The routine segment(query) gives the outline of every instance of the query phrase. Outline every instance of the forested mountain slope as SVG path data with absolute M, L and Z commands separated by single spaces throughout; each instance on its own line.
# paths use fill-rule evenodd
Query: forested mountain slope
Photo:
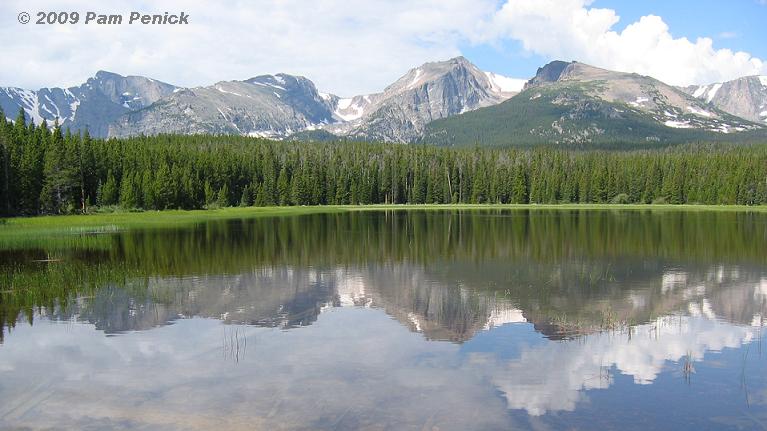
M 570 147 L 603 146 L 612 147 L 650 146 L 699 141 L 742 141 L 766 136 L 765 127 L 717 109 L 675 88 L 649 77 L 609 71 L 578 63 L 552 62 L 539 70 L 536 76 L 525 85 L 524 91 L 501 104 L 431 123 L 427 126 L 423 142 L 445 145 L 529 145 L 546 143 Z

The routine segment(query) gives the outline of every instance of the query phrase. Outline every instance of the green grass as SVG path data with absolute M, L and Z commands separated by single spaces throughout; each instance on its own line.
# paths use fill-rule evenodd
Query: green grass
M 241 208 L 238 207 L 208 210 L 177 210 L 134 212 L 121 212 L 78 215 L 23 217 L 0 219 L 0 249 L 38 247 L 44 243 L 46 249 L 68 249 L 74 246 L 91 245 L 87 248 L 101 248 L 97 245 L 108 238 L 100 234 L 110 233 L 130 229 L 162 228 L 186 226 L 206 221 L 271 216 L 286 216 L 336 211 L 329 207 L 259 207 Z
M 0 219 L 0 250 L 6 241 L 32 236 L 39 236 L 65 237 L 71 235 L 91 235 L 96 237 L 101 233 L 108 233 L 126 229 L 183 226 L 213 220 L 238 219 L 258 217 L 293 216 L 310 214 L 358 211 L 373 211 L 390 210 L 407 211 L 468 210 L 638 210 L 665 211 L 712 211 L 767 212 L 767 206 L 731 206 L 685 205 L 557 204 L 537 204 L 523 205 L 501 204 L 432 204 L 428 205 L 370 205 L 275 207 L 239 207 L 208 210 L 172 210 L 160 211 L 103 213 L 86 215 L 24 217 Z

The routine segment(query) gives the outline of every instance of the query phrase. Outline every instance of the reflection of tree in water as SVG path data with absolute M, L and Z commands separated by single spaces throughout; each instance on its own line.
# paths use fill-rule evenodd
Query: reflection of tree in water
M 716 267 L 686 272 L 665 272 L 651 265 L 644 275 L 612 263 L 615 275 L 597 284 L 589 283 L 577 288 L 584 278 L 577 276 L 585 265 L 565 266 L 528 265 L 515 268 L 498 262 L 474 265 L 472 271 L 462 271 L 455 266 L 431 267 L 402 264 L 324 269 L 283 267 L 255 269 L 245 274 L 153 278 L 131 288 L 109 285 L 64 307 L 53 307 L 52 317 L 64 320 L 75 318 L 94 323 L 97 328 L 109 333 L 148 329 L 170 323 L 177 319 L 196 316 L 219 319 L 226 323 L 285 328 L 309 325 L 328 307 L 361 306 L 380 308 L 411 330 L 424 334 L 427 339 L 457 342 L 469 340 L 480 330 L 506 323 L 527 321 L 548 338 L 567 339 L 601 331 L 611 331 L 631 337 L 633 326 L 655 321 L 658 316 L 681 314 L 725 319 L 743 325 L 749 325 L 765 314 L 765 299 L 758 292 L 762 279 L 759 271 L 748 271 L 739 267 Z M 511 280 L 504 276 L 510 273 L 515 275 Z
M 525 211 L 433 212 L 368 212 L 212 222 L 190 228 L 129 231 L 55 250 L 23 248 L 0 254 L 2 268 L 0 316 L 4 326 L 12 326 L 20 314 L 30 319 L 37 313 L 88 320 L 107 332 L 148 329 L 181 317 L 200 316 L 222 319 L 226 322 L 289 328 L 312 324 L 325 306 L 364 305 L 382 308 L 408 327 L 436 340 L 465 341 L 486 326 L 527 319 L 548 337 L 559 338 L 641 323 L 672 312 L 707 312 L 747 325 L 758 315 L 763 317 L 767 295 L 755 294 L 762 282 L 761 267 L 767 258 L 763 243 L 752 238 L 765 236 L 767 216 L 755 214 L 719 212 Z M 57 263 L 32 262 L 42 256 L 60 259 Z

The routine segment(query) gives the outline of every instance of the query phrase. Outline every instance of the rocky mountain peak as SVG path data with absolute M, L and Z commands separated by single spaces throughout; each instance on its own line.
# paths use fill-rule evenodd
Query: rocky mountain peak
M 682 90 L 696 98 L 731 114 L 756 122 L 767 123 L 767 76 L 746 76 L 727 82 L 685 87 Z
M 524 89 L 570 80 L 579 80 L 584 81 L 602 79 L 613 79 L 620 76 L 627 76 L 642 77 L 639 75 L 622 73 L 599 68 L 587 64 L 574 61 L 570 62 L 560 61 L 553 61 L 538 69 L 536 75 L 525 84 Z
M 92 79 L 100 80 L 107 79 L 119 79 L 124 78 L 123 76 L 116 73 L 104 70 L 98 70 Z
M 308 78 L 283 73 L 255 76 L 243 81 L 222 81 L 212 85 L 185 89 L 142 76 L 126 76 L 101 70 L 79 87 L 30 90 L 0 87 L 0 104 L 7 115 L 13 115 L 20 107 L 37 123 L 59 119 L 63 126 L 78 130 L 87 129 L 95 136 L 125 136 L 171 132 L 189 134 L 203 133 L 248 135 L 282 139 L 302 133 L 394 142 L 413 142 L 426 137 L 427 124 L 499 104 L 498 121 L 482 128 L 497 128 L 508 133 L 508 121 L 519 113 L 517 135 L 556 142 L 588 142 L 613 136 L 636 135 L 653 142 L 675 135 L 672 129 L 691 129 L 702 133 L 725 134 L 761 130 L 767 119 L 767 77 L 754 76 L 707 86 L 684 88 L 671 87 L 651 77 L 607 70 L 577 62 L 553 61 L 538 69 L 535 77 L 526 82 L 483 71 L 462 56 L 442 61 L 428 62 L 409 70 L 381 92 L 345 98 L 322 92 Z
M 451 75 L 456 77 L 472 75 L 481 80 L 482 72 L 471 63 L 463 57 L 456 57 L 445 61 L 435 62 L 429 62 L 410 70 L 391 85 L 384 90 L 384 93 L 393 93 L 412 90 L 425 84 L 431 83 L 447 76 Z
M 408 142 L 419 136 L 428 122 L 499 103 L 515 94 L 521 86 L 511 79 L 500 75 L 483 72 L 464 57 L 456 57 L 449 60 L 425 63 L 409 71 L 380 93 L 338 100 L 335 106 L 335 114 L 342 122 L 326 127 L 333 133 L 361 138 L 400 142 Z
M 524 89 L 548 83 L 556 82 L 559 80 L 566 68 L 573 63 L 563 61 L 553 61 L 539 68 L 538 68 L 535 76 L 526 83 Z

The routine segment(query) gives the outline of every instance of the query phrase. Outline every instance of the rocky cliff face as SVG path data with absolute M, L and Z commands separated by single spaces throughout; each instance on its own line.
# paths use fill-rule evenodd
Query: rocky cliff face
M 698 99 L 706 102 L 728 113 L 756 122 L 767 123 L 767 76 L 749 76 L 726 82 L 700 86 L 692 86 L 682 89 L 687 93 Z
M 347 98 L 320 92 L 308 78 L 284 74 L 263 75 L 242 81 L 224 81 L 205 87 L 181 88 L 145 77 L 120 75 L 101 71 L 78 87 L 46 88 L 34 91 L 10 87 L 0 88 L 0 105 L 8 118 L 14 119 L 20 108 L 36 123 L 56 121 L 76 131 L 88 129 L 93 136 L 116 137 L 164 133 L 196 134 L 200 133 L 245 135 L 280 139 L 313 135 L 329 138 L 343 137 L 391 142 L 437 141 L 454 142 L 461 140 L 475 142 L 480 138 L 507 141 L 512 137 L 527 142 L 583 143 L 604 140 L 686 141 L 746 132 L 762 131 L 767 120 L 767 77 L 746 77 L 726 83 L 680 88 L 672 87 L 650 77 L 601 69 L 576 62 L 554 61 L 539 69 L 535 77 L 526 82 L 482 71 L 462 56 L 445 61 L 428 63 L 412 69 L 381 92 Z M 431 125 L 456 116 L 456 124 Z
M 191 88 L 180 88 L 148 78 L 133 76 L 126 77 L 102 71 L 79 87 L 44 89 L 33 91 L 16 88 L 0 88 L 0 104 L 9 118 L 14 118 L 20 107 L 38 124 L 45 119 L 50 123 L 57 119 L 63 126 L 78 130 L 89 129 L 94 136 L 122 137 L 143 134 L 174 133 L 195 134 L 199 133 L 230 134 L 282 138 L 301 132 L 319 130 L 338 136 L 394 142 L 408 142 L 420 136 L 428 122 L 499 103 L 515 94 L 521 89 L 523 82 L 480 70 L 462 56 L 448 61 L 429 63 L 413 69 L 380 93 L 343 98 L 319 91 L 311 81 L 303 77 L 284 74 L 258 76 L 244 81 L 223 81 L 210 86 Z
M 235 134 L 266 137 L 282 137 L 298 131 L 315 128 L 336 121 L 333 115 L 330 97 L 321 95 L 309 79 L 284 74 L 259 76 L 243 81 L 224 81 L 211 86 L 179 90 L 144 109 L 124 115 L 109 131 L 109 136 L 124 136 L 173 132 L 188 134 L 206 133 L 217 134 Z
M 110 72 L 100 71 L 80 86 L 67 88 L 45 88 L 35 91 L 11 87 L 0 88 L 0 105 L 8 118 L 14 118 L 20 109 L 24 109 L 27 118 L 39 124 L 44 120 L 51 124 L 57 119 L 62 126 L 77 130 L 88 129 L 92 135 L 106 137 L 110 126 L 126 113 L 144 108 L 173 93 L 176 87 L 153 79 L 136 76 L 123 76 Z
M 701 141 L 734 140 L 738 134 L 764 133 L 765 129 L 761 125 L 725 112 L 677 88 L 670 86 L 650 77 L 606 70 L 576 62 L 554 61 L 539 69 L 535 77 L 526 83 L 522 92 L 502 103 L 484 109 L 429 123 L 421 141 L 445 145 L 470 145 L 476 142 L 482 142 L 487 145 L 527 145 L 543 143 L 573 145 L 599 144 L 612 146 L 629 143 L 647 145 Z
M 340 100 L 336 107 L 337 116 L 346 122 L 326 128 L 333 133 L 359 138 L 379 140 L 390 142 L 408 142 L 420 136 L 428 122 L 499 103 L 509 98 L 521 89 L 521 82 L 498 75 L 481 71 L 462 56 L 447 61 L 427 63 L 410 71 L 380 93 Z
M 744 131 L 753 129 L 757 126 L 713 107 L 683 91 L 650 77 L 634 74 L 610 71 L 576 62 L 568 63 L 555 61 L 538 70 L 538 74 L 525 85 L 525 89 L 534 92 L 538 89 L 559 91 L 562 95 L 558 100 L 563 103 L 573 98 L 567 94 L 573 94 L 575 89 L 579 94 L 577 99 L 588 99 L 622 105 L 626 108 L 671 128 L 698 129 L 712 132 L 725 133 Z M 614 114 L 619 115 L 622 107 L 616 107 Z

